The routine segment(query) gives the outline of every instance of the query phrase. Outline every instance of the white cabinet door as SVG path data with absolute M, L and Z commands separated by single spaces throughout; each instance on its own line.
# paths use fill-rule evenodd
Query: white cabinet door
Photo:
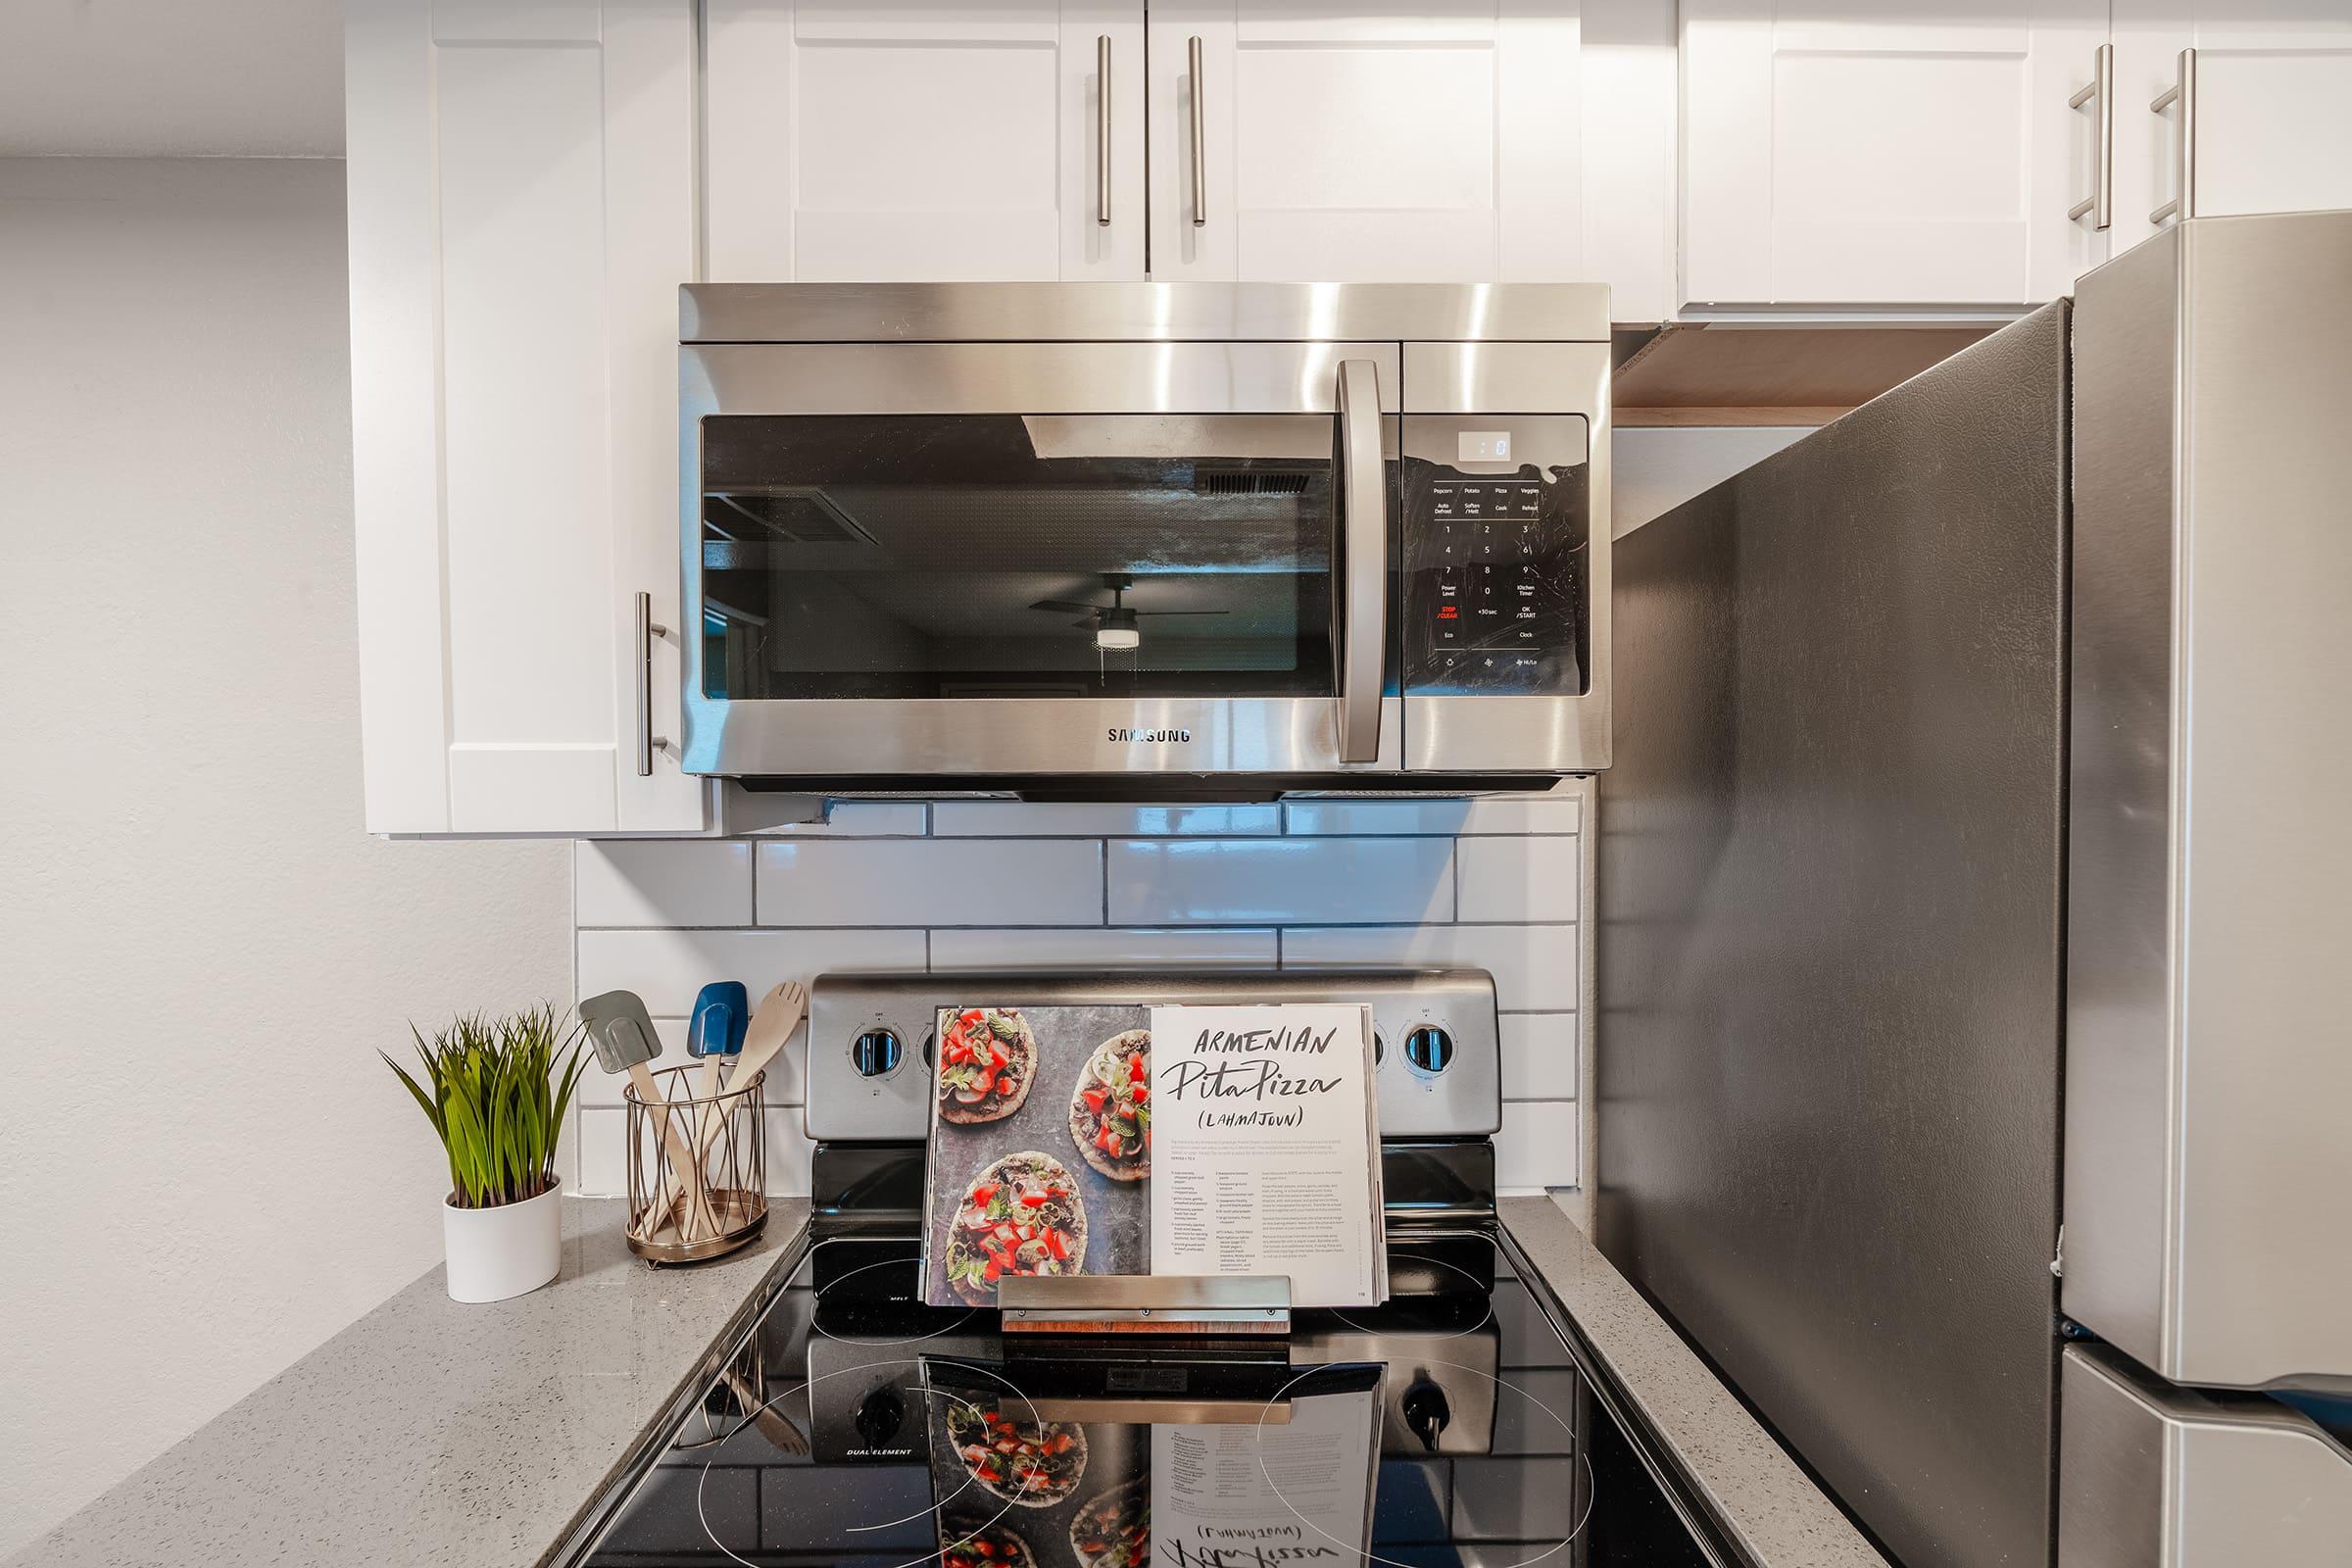
M 711 281 L 1139 279 L 1145 272 L 1144 25 L 1141 4 L 995 0 L 706 0 L 707 270 Z M 1100 61 L 1109 59 L 1109 122 L 1102 122 Z
M 1682 7 L 1684 93 L 1683 296 L 1691 305 L 2007 306 L 2041 302 L 2066 291 L 2076 273 L 2104 254 L 2104 238 L 2066 215 L 2084 190 L 2089 117 L 2068 107 L 2108 31 L 2107 0 L 2021 0 L 1978 17 L 1946 0 L 1838 0 L 1799 8 L 1770 0 L 1686 0 Z
M 1157 0 L 1151 8 L 1152 275 L 1166 280 L 1417 281 L 1581 280 L 1579 22 L 1576 0 L 1422 0 L 1408 4 L 1363 0 Z
M 384 833 L 592 833 L 702 829 L 704 787 L 661 757 L 650 779 L 636 776 L 634 594 L 651 590 L 663 624 L 678 618 L 675 290 L 693 275 L 693 0 L 351 0 L 347 10 L 347 97 L 356 510 L 367 827 Z M 675 644 L 657 650 L 655 727 L 676 732 Z
M 2194 49 L 2190 97 L 2194 121 L 2193 209 L 2195 217 L 2352 208 L 2352 0 L 2115 0 L 2115 32 L 2119 78 L 2117 188 L 2119 245 L 2144 237 L 2159 225 L 2154 214 L 2175 202 L 2180 193 L 2182 110 L 2178 100 L 2153 109 L 2152 102 L 2180 84 L 2182 49 Z

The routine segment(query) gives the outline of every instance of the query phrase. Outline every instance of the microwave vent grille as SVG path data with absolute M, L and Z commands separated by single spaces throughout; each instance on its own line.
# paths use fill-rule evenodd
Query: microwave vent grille
M 1305 471 L 1239 468 L 1208 468 L 1196 470 L 1195 489 L 1199 494 L 1221 496 L 1250 495 L 1285 496 L 1303 494 L 1311 482 L 1311 476 Z

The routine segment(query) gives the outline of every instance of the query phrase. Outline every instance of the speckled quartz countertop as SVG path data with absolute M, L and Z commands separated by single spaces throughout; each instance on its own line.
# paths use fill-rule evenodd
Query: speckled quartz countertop
M 1605 1371 L 1632 1395 L 1728 1529 L 1763 1568 L 1886 1568 L 1886 1562 L 1556 1203 L 1548 1198 L 1503 1199 L 1501 1220 L 1580 1329 Z
M 504 1302 L 463 1306 L 448 1299 L 437 1266 L 11 1559 L 24 1568 L 147 1565 L 456 1565 L 484 1568 L 545 1563 L 683 1389 L 706 1373 L 709 1354 L 748 1319 L 807 1227 L 806 1200 L 775 1200 L 762 1237 L 731 1257 L 689 1268 L 650 1269 L 624 1250 L 619 1200 L 565 1200 L 564 1269 L 554 1285 Z

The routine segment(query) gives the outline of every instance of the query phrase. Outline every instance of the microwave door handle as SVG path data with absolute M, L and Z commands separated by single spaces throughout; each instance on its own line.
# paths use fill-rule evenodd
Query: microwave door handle
M 1387 589 L 1388 530 L 1376 365 L 1369 360 L 1346 360 L 1339 364 L 1337 393 L 1338 440 L 1335 484 L 1340 568 L 1334 572 L 1335 600 L 1333 622 L 1337 638 L 1338 759 L 1345 763 L 1370 763 L 1378 760 Z

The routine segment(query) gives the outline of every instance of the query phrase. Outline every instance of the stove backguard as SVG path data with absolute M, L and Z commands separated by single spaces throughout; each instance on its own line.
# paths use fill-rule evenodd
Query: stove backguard
M 1490 1138 L 1500 1125 L 1499 1034 L 1494 978 L 1481 969 L 1422 969 L 1243 971 L 1182 970 L 1073 975 L 1001 972 L 824 975 L 814 982 L 808 1029 L 806 1127 L 812 1141 L 835 1144 L 881 1143 L 920 1144 L 926 1135 L 933 1020 L 940 1006 L 983 1004 L 1028 1007 L 1102 1004 L 1331 1002 L 1370 1004 L 1375 1025 L 1380 1130 L 1385 1144 Z

